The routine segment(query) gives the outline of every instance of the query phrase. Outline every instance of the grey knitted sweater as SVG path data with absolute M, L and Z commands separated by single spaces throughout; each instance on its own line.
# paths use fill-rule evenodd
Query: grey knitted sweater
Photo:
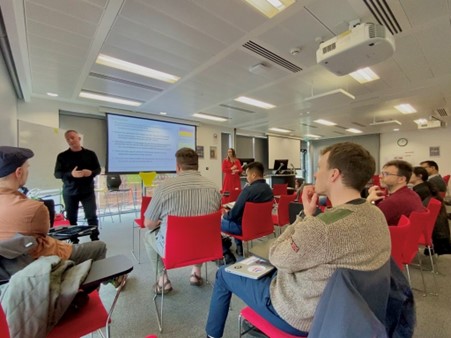
M 330 209 L 316 217 L 307 217 L 303 220 L 299 219 L 287 228 L 271 247 L 269 259 L 278 270 L 277 275 L 272 282 L 270 291 L 272 304 L 280 316 L 293 327 L 302 331 L 309 332 L 315 310 L 325 287 L 330 277 L 337 268 L 346 268 L 363 271 L 370 271 L 381 267 L 390 257 L 391 246 L 389 232 L 384 215 L 378 208 L 363 200 L 359 199 Z

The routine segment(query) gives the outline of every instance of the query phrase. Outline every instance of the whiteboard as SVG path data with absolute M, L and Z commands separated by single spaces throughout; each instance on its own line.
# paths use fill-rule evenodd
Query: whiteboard
M 269 168 L 273 167 L 275 159 L 289 159 L 289 168 L 291 168 L 291 164 L 297 169 L 301 168 L 301 155 L 300 151 L 301 145 L 301 141 L 297 139 L 286 138 L 280 137 L 268 136 L 268 153 L 269 157 L 268 162 Z
M 34 157 L 29 160 L 30 165 L 29 174 L 26 186 L 30 190 L 35 188 L 43 190 L 52 189 L 58 189 L 62 187 L 62 181 L 54 177 L 53 173 L 57 155 L 68 148 L 67 144 L 64 137 L 65 130 L 41 125 L 19 120 L 18 123 L 18 143 L 19 147 L 23 147 L 31 149 L 34 153 Z

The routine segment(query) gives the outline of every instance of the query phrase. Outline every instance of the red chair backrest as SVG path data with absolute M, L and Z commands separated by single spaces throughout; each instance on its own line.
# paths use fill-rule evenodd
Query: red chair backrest
M 403 264 L 410 264 L 410 263 L 416 255 L 418 251 L 418 242 L 422 233 L 423 229 L 423 224 L 425 224 L 430 216 L 430 212 L 427 208 L 426 211 L 421 212 L 415 211 L 412 212 L 409 217 L 411 225 L 410 224 L 409 230 L 406 237 L 406 242 L 404 246 L 403 255 Z
M 287 195 L 288 188 L 288 184 L 273 184 L 273 188 L 272 186 L 273 191 L 273 195 L 277 196 L 280 195 Z
M 144 223 L 145 215 L 144 215 L 151 201 L 152 197 L 148 196 L 142 196 L 141 206 L 140 213 L 140 217 L 139 222 L 136 223 L 142 228 L 146 227 L 144 225 Z
M 442 203 L 438 200 L 434 198 L 431 198 L 428 204 L 427 208 L 430 212 L 430 216 L 427 220 L 427 222 L 423 224 L 423 233 L 421 238 L 420 239 L 420 243 L 423 244 L 428 245 L 432 245 L 432 235 L 438 215 L 439 215 L 442 205 Z
M 165 256 L 163 259 L 166 269 L 188 266 L 214 260 L 221 259 L 223 255 L 222 251 L 221 230 L 221 211 L 210 214 L 198 216 L 175 216 L 169 215 L 167 221 L 167 228 L 165 242 Z
M 443 177 L 444 182 L 445 180 L 446 185 L 448 185 L 450 178 L 451 175 L 447 175 Z
M 407 235 L 410 226 L 410 222 L 409 218 L 404 215 L 402 215 L 398 222 L 398 225 L 389 226 L 390 235 L 391 241 L 391 255 L 398 266 L 402 271 L 403 267 L 403 255 L 404 247 L 407 239 Z
M 10 337 L 9 333 L 9 329 L 7 321 L 6 316 L 0 304 L 0 337 L 4 338 L 8 338 Z
M 283 226 L 290 223 L 289 214 L 289 204 L 290 202 L 295 200 L 296 196 L 297 195 L 293 194 L 291 195 L 281 195 L 278 203 L 277 210 L 278 220 L 278 224 L 279 226 Z
M 273 233 L 274 229 L 272 217 L 273 200 L 261 203 L 246 202 L 243 215 L 242 222 L 242 236 L 245 241 L 254 239 L 266 236 Z

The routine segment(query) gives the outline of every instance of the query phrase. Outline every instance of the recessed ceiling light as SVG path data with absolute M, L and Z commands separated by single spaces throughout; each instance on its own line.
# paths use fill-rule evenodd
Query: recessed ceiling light
M 126 105 L 135 106 L 141 106 L 142 102 L 135 101 L 126 99 L 104 95 L 86 91 L 81 91 L 79 95 L 80 97 L 85 98 L 115 103 Z
M 354 128 L 349 128 L 345 130 L 352 133 L 354 133 L 359 134 L 357 133 L 362 133 L 362 131 L 358 129 Z
M 311 138 L 321 138 L 321 136 L 312 134 L 305 134 L 304 137 Z
M 394 108 L 401 112 L 401 113 L 406 114 L 416 113 L 417 112 L 416 109 L 409 104 L 402 104 L 394 106 Z
M 167 112 L 160 112 L 160 115 L 167 115 Z
M 174 83 L 178 81 L 180 77 L 149 68 L 119 59 L 109 56 L 100 53 L 95 63 L 129 72 L 144 76 L 155 79 L 170 83 Z
M 223 122 L 227 121 L 228 119 L 223 117 L 215 116 L 202 113 L 196 113 L 192 116 L 200 118 L 214 121 Z
M 58 94 L 50 92 L 45 93 L 49 96 L 54 97 L 58 97 Z
M 373 81 L 379 79 L 379 76 L 372 70 L 368 67 L 362 69 L 360 69 L 356 71 L 349 74 L 353 78 L 360 83 L 365 83 Z
M 233 100 L 250 105 L 266 109 L 271 109 L 277 106 L 261 101 L 251 98 L 243 96 L 241 96 Z
M 284 128 L 279 128 L 273 127 L 275 128 L 270 128 L 268 129 L 275 132 L 288 133 L 289 133 L 293 131 L 294 130 L 282 129 Z
M 291 5 L 296 1 L 294 0 L 244 0 L 248 3 L 269 18 L 271 18 L 285 9 Z
M 337 124 L 336 123 L 322 119 L 319 119 L 312 121 L 323 125 L 329 126 L 333 126 Z
M 394 128 L 393 131 L 399 131 L 401 129 L 397 128 Z

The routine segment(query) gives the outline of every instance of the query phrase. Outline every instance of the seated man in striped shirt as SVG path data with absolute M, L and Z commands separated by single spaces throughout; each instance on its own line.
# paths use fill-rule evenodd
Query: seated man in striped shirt
M 208 214 L 218 211 L 221 203 L 221 195 L 217 186 L 212 182 L 206 178 L 202 177 L 198 169 L 198 155 L 193 149 L 187 148 L 181 148 L 175 153 L 176 161 L 176 170 L 177 176 L 166 181 L 157 187 L 154 193 L 150 204 L 145 213 L 145 226 L 150 230 L 145 237 L 145 246 L 152 265 L 157 268 L 155 265 L 158 258 L 158 280 L 153 287 L 156 294 L 167 293 L 172 291 L 172 286 L 169 280 L 166 271 L 163 275 L 163 265 L 161 258 L 164 253 L 167 219 L 168 215 L 183 216 L 192 216 Z M 190 285 L 200 286 L 203 282 L 200 269 L 202 265 L 195 265 L 192 269 L 190 280 Z

